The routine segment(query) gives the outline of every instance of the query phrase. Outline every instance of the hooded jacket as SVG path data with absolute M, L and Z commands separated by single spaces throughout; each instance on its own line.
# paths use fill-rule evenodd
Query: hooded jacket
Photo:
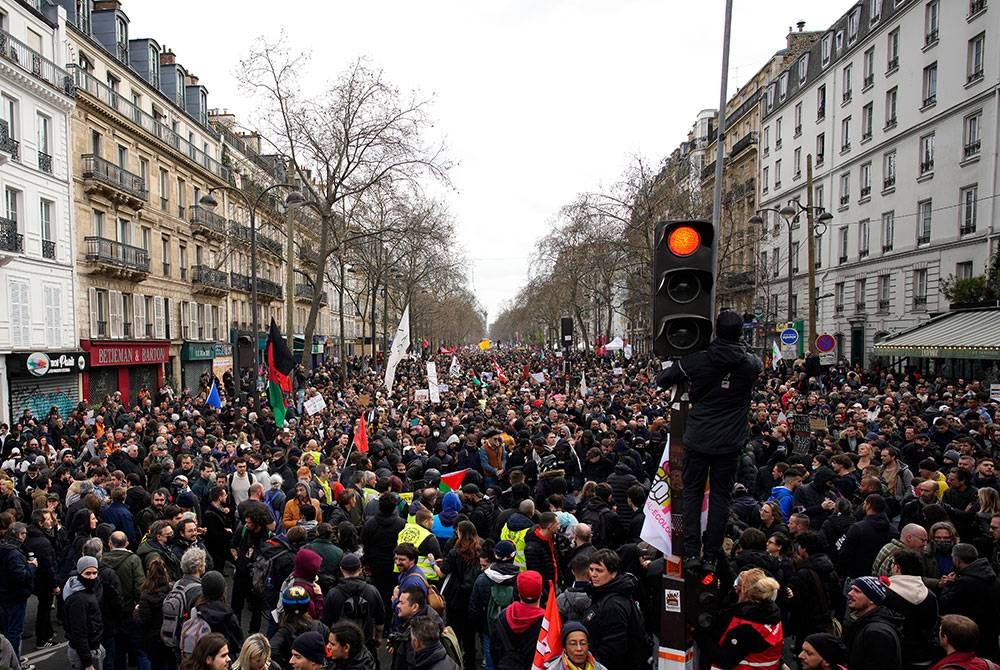
M 27 557 L 21 543 L 9 538 L 4 538 L 0 543 L 0 597 L 0 601 L 11 603 L 26 601 L 31 595 L 33 591 L 33 582 L 36 571 L 35 567 L 27 563 Z
M 788 584 L 794 596 L 789 601 L 789 615 L 790 632 L 794 632 L 797 639 L 803 639 L 808 635 L 820 632 L 829 632 L 835 596 L 838 591 L 838 579 L 833 563 L 826 553 L 818 553 L 807 557 L 791 577 Z
M 998 634 L 1000 634 L 1000 584 L 994 571 L 987 558 L 979 558 L 957 572 L 957 578 L 942 587 L 939 608 L 941 614 L 958 614 L 967 616 L 980 625 L 980 640 L 976 650 L 979 655 L 994 658 L 998 656 Z
M 539 633 L 544 615 L 544 610 L 537 606 L 524 603 L 516 599 L 501 614 L 492 637 L 490 649 L 494 670 L 522 670 L 531 666 Z
M 905 667 L 911 667 L 915 664 L 926 664 L 937 658 L 936 635 L 938 623 L 938 600 L 934 593 L 929 590 L 920 576 L 906 575 L 895 575 L 890 578 L 890 584 L 886 605 L 904 618 L 902 628 L 902 656 Z
M 365 549 L 363 561 L 374 574 L 383 574 L 392 573 L 394 565 L 393 560 L 393 551 L 397 544 L 398 535 L 405 525 L 405 521 L 393 511 L 386 515 L 380 513 L 366 521 L 361 532 L 361 542 Z
M 362 647 L 361 652 L 352 659 L 336 660 L 331 660 L 329 666 L 333 670 L 377 670 L 377 666 L 374 658 L 370 651 L 366 647 Z
M 469 602 L 469 619 L 481 626 L 485 624 L 485 614 L 490 601 L 492 585 L 510 585 L 514 587 L 514 596 L 516 600 L 516 578 L 520 572 L 517 566 L 512 562 L 494 562 L 482 573 L 476 579 Z
M 763 366 L 759 358 L 747 351 L 743 344 L 716 338 L 706 349 L 687 356 L 661 373 L 657 380 L 658 387 L 666 388 L 686 379 L 690 382 L 689 389 L 692 405 L 688 415 L 684 438 L 685 448 L 712 455 L 737 454 L 743 449 L 748 437 L 748 410 L 751 393 Z
M 829 486 L 837 477 L 833 470 L 823 465 L 817 469 L 811 482 L 797 488 L 793 495 L 793 506 L 801 509 L 810 519 L 811 528 L 821 528 L 822 522 L 831 514 L 821 506 L 825 499 L 836 499 Z
M 123 611 L 130 615 L 138 603 L 140 596 L 143 582 L 145 577 L 141 559 L 132 551 L 124 549 L 114 549 L 103 554 L 100 560 L 101 565 L 110 568 L 118 575 L 121 587 Z
M 196 608 L 200 617 L 208 624 L 212 632 L 221 634 L 226 637 L 230 647 L 234 649 L 240 649 L 243 643 L 244 635 L 240 623 L 231 607 L 221 600 L 210 600 L 197 605 Z
M 86 586 L 74 575 L 66 583 L 63 589 L 65 634 L 69 645 L 79 655 L 82 667 L 93 666 L 92 652 L 100 647 L 104 631 L 100 602 L 95 591 L 96 585 Z
M 455 525 L 458 514 L 461 512 L 462 504 L 460 496 L 452 490 L 444 495 L 442 503 L 442 512 L 434 516 L 432 530 L 433 535 L 443 542 L 447 542 L 455 537 Z
M 606 584 L 593 588 L 591 594 L 592 604 L 582 620 L 591 638 L 591 651 L 597 660 L 606 666 L 610 670 L 625 670 L 629 665 L 630 657 L 628 653 L 630 642 L 628 634 L 631 611 L 635 606 L 637 583 L 634 577 L 628 573 L 618 575 Z
M 459 670 L 459 666 L 448 655 L 440 641 L 433 645 L 422 649 L 414 653 L 413 661 L 411 666 L 412 670 Z
M 540 528 L 536 527 L 528 532 L 525 538 L 525 555 L 526 569 L 538 571 L 542 575 L 543 591 L 542 596 L 544 600 L 547 596 L 548 583 L 551 579 L 555 584 L 559 584 L 558 573 L 558 568 L 554 542 L 553 538 L 546 538 L 542 536 Z
M 902 668 L 902 642 L 900 632 L 901 620 L 885 607 L 877 608 L 855 620 L 845 627 L 843 639 L 848 649 L 848 662 L 847 667 L 851 670 L 887 670 L 891 668 Z
M 310 596 L 309 614 L 316 620 L 320 620 L 323 612 L 323 596 L 316 585 L 316 580 L 322 565 L 322 557 L 310 549 L 304 548 L 296 552 L 292 574 L 295 584 L 303 587 Z

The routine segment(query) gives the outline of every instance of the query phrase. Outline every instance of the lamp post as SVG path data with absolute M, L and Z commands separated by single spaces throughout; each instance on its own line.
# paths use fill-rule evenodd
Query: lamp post
M 231 186 L 224 186 L 212 187 L 199 201 L 201 205 L 213 209 L 217 206 L 218 202 L 212 193 L 219 190 L 226 191 L 238 195 L 248 209 L 250 221 L 251 311 L 253 336 L 252 337 L 253 366 L 252 374 L 253 394 L 251 406 L 254 411 L 258 411 L 259 403 L 259 335 L 260 329 L 257 293 L 257 262 L 256 209 L 268 192 L 280 188 L 287 188 L 292 189 L 286 196 L 284 202 L 286 207 L 303 203 L 304 199 L 301 193 L 294 189 L 291 185 L 279 183 L 262 190 L 253 200 L 241 189 Z M 294 262 L 290 257 L 288 263 Z

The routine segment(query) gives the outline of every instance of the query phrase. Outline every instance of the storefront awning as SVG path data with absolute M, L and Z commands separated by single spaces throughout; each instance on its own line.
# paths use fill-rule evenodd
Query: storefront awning
M 950 313 L 932 320 L 926 324 L 874 344 L 873 350 L 876 355 L 917 357 L 921 358 L 1000 359 L 1000 310 L 982 310 Z

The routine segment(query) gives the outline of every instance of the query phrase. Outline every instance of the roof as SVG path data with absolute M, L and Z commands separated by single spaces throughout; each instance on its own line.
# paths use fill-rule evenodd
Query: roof
M 918 327 L 874 344 L 873 349 L 876 354 L 930 358 L 956 358 L 973 359 L 985 357 L 1000 358 L 1000 309 L 948 313 Z

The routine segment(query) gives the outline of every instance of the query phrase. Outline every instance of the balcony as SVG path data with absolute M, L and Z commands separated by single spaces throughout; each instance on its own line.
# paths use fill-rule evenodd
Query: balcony
M 890 300 L 886 299 L 880 299 L 878 303 L 878 312 L 888 312 L 890 305 Z
M 915 308 L 925 308 L 927 304 L 927 296 L 915 296 L 913 301 Z
M 230 287 L 235 290 L 241 291 L 247 293 L 251 293 L 251 278 L 246 275 L 234 272 L 230 272 Z
M 251 232 L 249 226 L 244 226 L 232 220 L 229 220 L 229 234 L 235 241 L 246 244 L 249 244 L 251 240 Z
M 716 161 L 712 161 L 703 168 L 700 175 L 701 179 L 705 179 L 711 176 L 714 176 L 716 164 Z
M 978 69 L 971 73 L 967 76 L 967 83 L 971 84 L 984 78 L 984 71 L 982 67 L 979 67 Z
M 969 224 L 965 224 L 961 225 L 959 231 L 960 235 L 966 235 L 970 234 L 975 233 L 976 229 L 975 223 L 971 223 Z
M 195 265 L 192 269 L 192 281 L 194 293 L 199 293 L 221 297 L 226 295 L 229 291 L 229 277 L 227 273 L 204 265 Z
M 972 18 L 977 15 L 985 9 L 987 5 L 987 0 L 970 0 L 969 12 L 967 18 L 971 19 Z
M 37 153 L 39 170 L 51 174 L 53 173 L 53 163 L 52 156 L 39 150 Z
M 294 293 L 296 300 L 304 302 L 311 302 L 314 294 L 312 286 L 307 284 L 296 284 L 294 287 Z M 328 304 L 328 298 L 325 291 L 321 293 L 320 300 L 320 304 L 324 306 Z
M 191 225 L 192 233 L 195 237 L 202 236 L 208 238 L 216 238 L 220 239 L 225 237 L 227 233 L 227 222 L 225 218 L 217 214 L 210 209 L 198 205 L 188 206 L 188 219 Z
M 115 205 L 128 207 L 134 210 L 140 210 L 148 199 L 148 193 L 145 182 L 141 177 L 121 168 L 106 160 L 92 154 L 83 154 L 81 158 L 85 192 L 89 194 L 96 193 L 110 200 Z
M 839 201 L 841 206 L 845 205 L 848 205 L 850 201 L 850 197 L 849 194 L 843 194 L 845 195 L 841 195 Z
M 794 126 L 794 130 L 793 137 L 797 138 L 801 135 L 802 131 L 802 124 L 798 124 Z
M 871 191 L 871 186 L 863 186 L 860 191 L 860 198 L 863 200 L 870 197 Z
M 42 254 L 43 258 L 52 260 L 56 259 L 56 243 L 51 240 L 42 240 Z
M 844 313 L 845 307 L 843 303 L 839 303 L 834 305 L 834 311 L 835 315 L 841 315 Z
M 925 175 L 933 172 L 934 168 L 934 163 L 933 159 L 925 161 L 922 161 L 919 166 L 919 171 L 920 175 Z
M 74 85 L 72 77 L 63 69 L 5 31 L 0 30 L 0 57 L 13 64 L 19 69 L 35 78 L 44 82 L 57 91 L 68 96 L 72 96 Z
M 840 264 L 844 264 L 848 261 L 848 257 L 845 255 L 841 255 L 840 257 L 839 255 L 838 263 Z
M 930 243 L 930 233 L 926 233 L 921 235 L 918 235 L 917 240 L 917 246 L 928 244 Z
M 898 69 L 899 65 L 899 60 L 898 56 L 889 60 L 887 64 L 887 69 L 886 74 L 890 74 Z
M 891 252 L 893 249 L 893 245 L 890 243 L 886 243 L 888 244 L 883 244 L 881 248 L 883 253 Z
M 981 150 L 981 140 L 977 140 L 966 144 L 963 148 L 963 159 L 968 159 L 973 157 L 978 156 Z
M 22 254 L 24 251 L 24 235 L 18 232 L 17 221 L 0 217 L 0 255 L 11 254 Z
M 825 104 L 819 107 L 817 111 L 817 119 L 816 117 L 817 122 L 825 119 L 826 113 Z
M 278 283 L 262 278 L 258 277 L 257 282 L 257 289 L 258 299 L 263 300 L 282 299 L 282 287 Z
M 18 141 L 10 137 L 8 123 L 4 120 L 0 120 L 0 151 L 10 154 L 12 159 L 16 161 L 20 161 L 20 150 Z
M 131 281 L 142 281 L 148 277 L 150 270 L 150 260 L 148 251 L 144 249 L 101 237 L 89 236 L 84 238 L 85 260 L 94 266 L 92 272 L 96 274 L 102 274 Z
M 855 309 L 856 313 L 864 313 L 866 310 L 866 303 L 864 302 L 857 302 L 855 306 Z
M 894 115 L 886 120 L 885 127 L 884 125 L 884 130 L 890 130 L 896 127 L 897 123 L 897 117 Z
M 818 153 L 816 157 L 816 166 L 820 166 L 824 163 L 825 157 L 824 153 Z
M 279 259 L 283 259 L 283 247 L 279 242 L 258 232 L 256 236 L 258 246 Z
M 842 102 L 846 104 L 852 99 L 852 89 L 848 89 L 843 92 L 842 97 Z
M 928 32 L 925 36 L 925 47 L 930 46 L 938 42 L 939 36 L 939 30 L 935 29 Z
M 730 154 L 730 158 L 734 157 L 750 146 L 757 142 L 756 133 L 751 131 L 749 132 L 733 145 Z
M 886 189 L 894 188 L 896 181 L 894 175 L 889 177 L 885 177 L 883 180 L 883 190 L 888 190 Z
M 868 88 L 874 84 L 874 75 L 873 73 L 863 78 L 863 87 Z
M 936 103 L 936 93 L 924 97 L 921 109 L 926 109 L 935 105 Z
M 230 182 L 230 170 L 157 119 L 115 92 L 80 67 L 71 66 L 73 78 L 78 96 L 81 91 L 102 105 L 116 112 L 128 122 L 139 126 L 152 138 L 159 141 L 163 146 L 170 148 L 187 160 L 195 162 L 202 168 L 213 174 L 226 182 Z M 214 136 L 215 130 L 205 129 Z

